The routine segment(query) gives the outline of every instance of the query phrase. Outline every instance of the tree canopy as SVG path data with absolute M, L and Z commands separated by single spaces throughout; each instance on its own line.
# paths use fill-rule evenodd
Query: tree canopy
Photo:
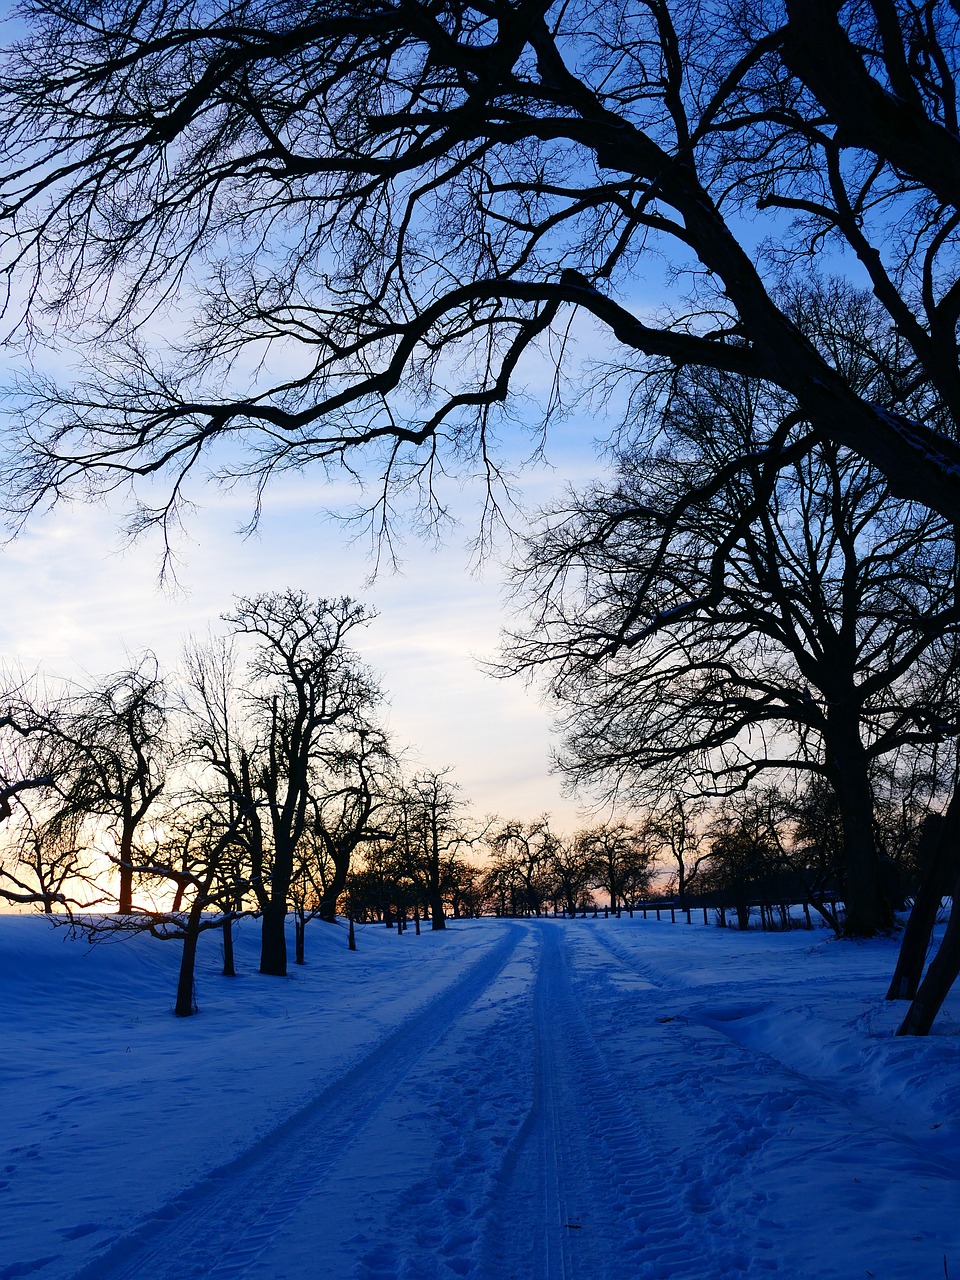
M 948 3 L 692 0 L 486 0 L 339 0 L 338 4 L 251 0 L 27 0 L 19 10 L 27 31 L 0 68 L 0 220 L 9 325 L 33 336 L 84 339 L 85 371 L 73 387 L 25 379 L 2 473 L 13 519 L 64 494 L 114 489 L 162 475 L 162 488 L 140 485 L 134 522 L 168 523 L 201 456 L 226 475 L 263 481 L 285 467 L 378 468 L 377 516 L 388 515 L 399 486 L 430 487 L 439 465 L 497 470 L 496 430 L 533 350 L 565 374 L 570 316 L 585 312 L 638 377 L 691 364 L 764 379 L 788 392 L 811 427 L 873 462 L 898 493 L 960 518 L 957 229 L 956 12 Z M 931 388 L 927 412 L 871 400 L 808 340 L 777 296 L 785 275 L 804 274 L 825 246 L 843 253 L 869 281 L 920 380 Z M 661 256 L 680 274 L 669 310 L 646 301 L 662 287 Z M 173 326 L 179 337 L 162 348 L 150 336 L 156 327 Z

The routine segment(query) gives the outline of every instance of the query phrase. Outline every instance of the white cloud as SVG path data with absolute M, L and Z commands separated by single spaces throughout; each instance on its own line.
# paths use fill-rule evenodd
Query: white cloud
M 337 494 L 317 478 L 287 479 L 268 493 L 259 534 L 243 540 L 235 530 L 250 510 L 245 495 L 206 492 L 207 504 L 189 519 L 176 592 L 158 589 L 158 545 L 149 539 L 119 551 L 116 514 L 102 507 L 68 506 L 36 520 L 0 556 L 0 575 L 5 603 L 0 619 L 0 655 L 4 662 L 63 676 L 105 672 L 123 664 L 126 655 L 153 648 L 166 668 L 176 665 L 186 635 L 205 632 L 239 595 L 294 586 L 315 595 L 352 595 L 380 611 L 358 645 L 367 661 L 380 673 L 390 701 L 389 720 L 398 745 L 409 744 L 426 767 L 455 766 L 455 776 L 477 811 L 527 818 L 549 809 L 565 827 L 578 823 L 577 809 L 548 771 L 551 740 L 547 715 L 534 693 L 517 681 L 496 681 L 480 672 L 475 658 L 494 654 L 502 618 L 499 577 L 493 564 L 479 577 L 470 574 L 465 528 L 438 551 L 409 542 L 402 576 L 384 572 L 370 585 L 371 563 L 364 546 L 348 546 L 341 530 L 315 514 Z M 562 478 L 544 471 L 529 486 L 534 503 L 545 500 Z

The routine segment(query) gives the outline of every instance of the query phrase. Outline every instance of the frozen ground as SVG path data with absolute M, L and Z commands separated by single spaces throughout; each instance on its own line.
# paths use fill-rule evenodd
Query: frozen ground
M 880 999 L 893 962 L 893 943 L 839 944 L 820 932 L 767 935 L 641 919 L 453 922 L 446 934 L 403 935 L 372 926 L 359 930 L 359 953 L 348 953 L 343 929 L 313 924 L 308 933 L 308 965 L 284 981 L 256 975 L 256 925 L 241 928 L 239 979 L 220 978 L 215 936 L 201 939 L 198 1018 L 171 1017 L 179 944 L 140 939 L 90 950 L 35 918 L 1 917 L 0 969 L 7 1022 L 0 1055 L 0 1278 L 308 1280 L 553 1280 L 560 1277 L 697 1280 L 732 1277 L 960 1279 L 960 999 L 955 997 L 930 1039 L 893 1038 L 899 1010 Z

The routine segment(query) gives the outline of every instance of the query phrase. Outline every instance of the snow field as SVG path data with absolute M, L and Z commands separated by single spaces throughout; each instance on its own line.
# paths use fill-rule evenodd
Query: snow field
M 307 965 L 281 981 L 256 974 L 257 927 L 244 923 L 238 941 L 239 978 L 222 979 L 215 935 L 201 938 L 198 1018 L 171 1017 L 179 947 L 145 938 L 90 949 L 35 917 L 0 917 L 0 964 L 8 1023 L 0 1052 L 0 1280 L 112 1280 L 207 1276 L 235 1280 L 447 1280 L 547 1280 L 570 1277 L 628 1280 L 747 1277 L 960 1277 L 960 1003 L 954 995 L 931 1038 L 896 1040 L 900 1008 L 882 1001 L 896 943 L 840 944 L 821 932 L 763 935 L 639 919 L 452 922 L 447 933 L 399 936 L 377 925 L 358 930 L 359 953 L 348 953 L 344 929 L 314 923 L 307 932 Z

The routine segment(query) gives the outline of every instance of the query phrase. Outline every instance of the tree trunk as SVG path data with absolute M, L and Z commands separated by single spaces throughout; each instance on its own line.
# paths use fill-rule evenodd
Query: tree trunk
M 954 878 L 952 889 L 952 905 L 946 932 L 909 1009 L 897 1032 L 897 1036 L 928 1034 L 936 1016 L 960 971 L 960 874 Z
M 832 708 L 826 744 L 841 812 L 844 846 L 845 907 L 843 934 L 848 937 L 870 937 L 894 924 L 893 912 L 883 888 L 874 836 L 874 804 L 868 769 L 868 759 L 861 740 L 858 716 L 846 705 Z
M 119 854 L 119 874 L 118 913 L 122 915 L 132 914 L 132 899 L 133 877 L 132 858 L 133 830 L 126 825 L 122 826 Z
M 902 939 L 896 967 L 886 998 L 891 999 L 914 999 L 918 991 L 931 935 L 942 899 L 960 869 L 960 790 L 955 789 L 936 838 L 933 854 L 917 893 Z
M 305 964 L 305 919 L 303 911 L 297 910 L 295 913 L 295 963 L 301 966 Z
M 349 854 L 342 856 L 332 853 L 334 865 L 334 871 L 332 879 L 322 893 L 317 914 L 322 921 L 335 924 L 337 903 L 345 888 L 350 862 Z
M 741 887 L 734 890 L 735 907 L 739 930 L 744 931 L 749 930 L 750 916 L 750 908 L 746 898 L 745 892 Z
M 222 923 L 222 938 L 223 960 L 222 976 L 236 977 L 234 952 L 233 923 L 232 917 L 228 917 Z
M 431 928 L 433 931 L 442 930 L 446 928 L 442 893 L 431 886 L 429 895 L 431 919 Z
M 287 954 L 285 933 L 286 905 L 285 899 L 278 902 L 271 902 L 262 913 L 261 928 L 261 943 L 260 974 L 287 977 Z
M 202 910 L 205 894 L 198 893 L 189 913 L 183 944 L 175 1008 L 175 1015 L 179 1017 L 187 1017 L 197 1013 L 198 1007 L 195 998 L 195 986 L 194 982 L 196 954 L 200 929 Z

